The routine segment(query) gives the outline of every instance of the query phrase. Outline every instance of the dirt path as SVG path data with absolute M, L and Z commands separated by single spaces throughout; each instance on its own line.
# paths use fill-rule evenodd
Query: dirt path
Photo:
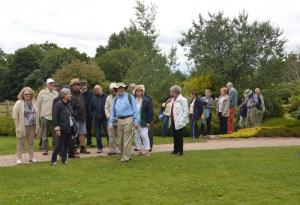
M 217 149 L 240 148 L 263 147 L 293 146 L 300 146 L 300 138 L 286 138 L 279 137 L 275 138 L 258 138 L 236 139 L 214 139 L 208 140 L 204 142 L 198 143 L 188 143 L 184 144 L 184 150 L 213 150 Z M 15 166 L 15 155 L 5 155 L 0 157 L 0 167 Z M 171 144 L 164 144 L 162 145 L 154 145 L 153 152 L 170 152 L 174 146 Z M 96 154 L 96 149 L 88 149 L 92 153 L 88 155 L 81 155 L 81 158 L 92 157 L 107 156 L 108 149 L 104 149 L 102 154 Z M 51 153 L 47 156 L 41 155 L 41 152 L 35 152 L 35 156 L 39 162 L 50 161 Z M 23 153 L 23 159 L 24 163 L 28 163 L 28 155 Z M 300 152 L 300 147 L 299 150 Z

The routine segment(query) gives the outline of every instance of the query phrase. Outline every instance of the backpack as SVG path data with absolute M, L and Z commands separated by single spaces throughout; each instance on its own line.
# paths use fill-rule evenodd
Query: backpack
M 262 105 L 261 98 L 258 96 L 257 95 L 258 101 L 256 107 L 257 105 L 257 109 L 262 110 Z

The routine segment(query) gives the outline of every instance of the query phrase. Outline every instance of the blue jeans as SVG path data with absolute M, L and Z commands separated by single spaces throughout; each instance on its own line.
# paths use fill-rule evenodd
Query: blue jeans
M 168 130 L 169 124 L 169 116 L 164 115 L 162 119 L 162 136 L 168 136 L 169 134 Z
M 198 119 L 193 118 L 191 114 L 190 117 L 190 129 L 191 135 L 193 139 L 196 138 L 198 138 L 199 134 L 198 126 L 197 121 L 198 123 Z
M 96 119 L 95 117 L 94 121 L 95 135 L 96 135 L 97 145 L 98 149 L 103 149 L 102 139 L 101 126 L 104 131 L 105 135 L 106 135 L 108 144 L 109 144 L 109 140 L 107 126 L 107 119 Z
M 223 134 L 227 134 L 227 125 L 228 117 L 226 117 L 222 116 L 222 113 L 220 112 L 219 111 L 218 115 L 220 126 L 220 133 Z

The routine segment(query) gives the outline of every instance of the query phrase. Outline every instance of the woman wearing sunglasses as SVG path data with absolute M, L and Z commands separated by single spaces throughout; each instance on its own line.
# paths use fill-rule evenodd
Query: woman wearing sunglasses
M 24 148 L 25 141 L 27 141 L 29 154 L 29 162 L 34 163 L 38 161 L 34 157 L 34 139 L 36 135 L 38 128 L 38 123 L 36 103 L 33 97 L 33 90 L 29 87 L 24 87 L 20 92 L 18 96 L 18 100 L 15 104 L 13 110 L 13 117 L 15 125 L 16 130 L 17 144 L 17 157 L 16 164 L 22 164 L 22 155 Z

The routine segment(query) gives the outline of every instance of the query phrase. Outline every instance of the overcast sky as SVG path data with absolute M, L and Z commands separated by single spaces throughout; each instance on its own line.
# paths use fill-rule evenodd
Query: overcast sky
M 90 56 L 94 56 L 96 48 L 100 44 L 105 45 L 109 36 L 114 32 L 118 32 L 129 24 L 130 18 L 134 18 L 134 10 L 135 0 L 0 0 L 0 46 L 6 53 L 12 53 L 17 49 L 32 43 L 42 43 L 46 41 L 53 42 L 63 47 L 75 47 L 80 51 L 85 52 Z M 287 51 L 300 51 L 300 0 L 294 0 L 213 0 L 151 0 L 157 6 L 158 11 L 156 25 L 160 35 L 158 42 L 163 52 L 168 52 L 171 46 L 176 44 L 181 32 L 186 30 L 191 27 L 192 20 L 197 18 L 199 13 L 205 16 L 210 12 L 224 11 L 225 15 L 235 16 L 243 10 L 248 11 L 250 20 L 269 20 L 273 25 L 278 26 L 284 30 L 284 36 L 288 41 L 286 48 Z M 185 61 L 183 50 L 179 49 L 178 53 L 181 64 Z M 152 2 L 146 0 L 146 4 Z

